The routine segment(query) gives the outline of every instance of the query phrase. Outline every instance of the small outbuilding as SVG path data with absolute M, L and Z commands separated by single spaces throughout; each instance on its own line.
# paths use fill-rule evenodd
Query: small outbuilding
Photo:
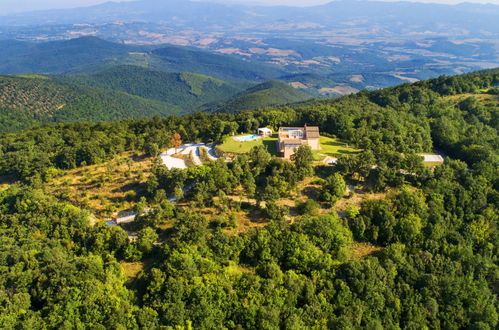
M 439 163 L 444 163 L 444 159 L 441 155 L 433 154 L 422 154 L 423 160 L 424 162 Z
M 267 137 L 272 135 L 273 133 L 272 129 L 265 127 L 263 128 L 259 128 L 258 131 L 258 135 L 260 136 Z
M 134 222 L 136 217 L 136 214 L 132 214 L 130 215 L 121 217 L 116 219 L 116 223 L 118 224 L 122 224 L 127 223 Z

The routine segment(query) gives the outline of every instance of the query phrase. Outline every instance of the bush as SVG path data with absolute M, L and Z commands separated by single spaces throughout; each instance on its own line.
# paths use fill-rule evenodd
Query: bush
M 319 203 L 312 199 L 309 199 L 299 205 L 298 207 L 300 214 L 317 215 L 318 213 L 318 211 L 320 207 Z
M 275 202 L 267 202 L 266 209 L 265 207 L 265 212 L 267 216 L 270 220 L 284 220 L 287 215 L 288 217 L 289 213 L 288 208 L 277 205 Z

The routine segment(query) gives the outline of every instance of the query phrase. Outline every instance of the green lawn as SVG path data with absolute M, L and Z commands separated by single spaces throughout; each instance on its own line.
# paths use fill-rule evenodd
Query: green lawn
M 322 136 L 320 138 L 321 150 L 312 151 L 316 160 L 322 160 L 326 156 L 336 157 L 340 155 L 349 154 L 355 154 L 360 152 L 361 150 L 350 147 L 347 143 L 341 142 L 339 139 Z
M 255 146 L 262 145 L 266 146 L 267 150 L 273 155 L 278 155 L 277 148 L 277 134 L 275 134 L 271 137 L 245 142 L 236 141 L 233 137 L 227 137 L 224 141 L 224 143 L 219 146 L 219 149 L 226 153 L 239 154 L 247 153 Z M 345 143 L 337 139 L 321 136 L 320 138 L 321 150 L 313 151 L 315 161 L 316 160 L 322 160 L 326 156 L 336 157 L 342 154 L 355 154 L 360 152 L 361 150 L 350 147 Z
M 237 141 L 232 137 L 227 137 L 224 141 L 224 143 L 219 146 L 220 150 L 226 153 L 241 154 L 247 153 L 255 146 L 262 145 L 266 146 L 267 150 L 273 155 L 277 155 L 277 148 L 276 143 L 277 139 L 277 135 L 274 134 L 272 137 L 250 141 L 243 142 Z

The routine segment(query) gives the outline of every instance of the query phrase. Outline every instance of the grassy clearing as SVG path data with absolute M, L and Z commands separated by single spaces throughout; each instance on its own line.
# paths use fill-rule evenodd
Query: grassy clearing
M 51 193 L 76 205 L 90 210 L 100 218 L 110 216 L 116 211 L 128 209 L 134 206 L 137 200 L 137 195 L 144 191 L 144 187 L 152 164 L 153 159 L 135 156 L 131 153 L 127 153 L 117 157 L 110 161 L 101 164 L 88 166 L 64 172 L 62 175 L 55 178 L 48 183 L 48 188 Z
M 131 279 L 136 278 L 139 273 L 145 268 L 145 264 L 142 262 L 121 262 L 120 264 L 127 279 Z
M 381 200 L 385 199 L 392 194 L 395 193 L 395 190 L 390 190 L 386 192 L 380 193 L 370 193 L 366 192 L 364 188 L 354 187 L 353 192 L 350 197 L 346 192 L 344 197 L 339 200 L 335 205 L 333 209 L 339 213 L 344 213 L 348 206 L 355 206 L 360 208 L 362 203 L 367 200 Z
M 28 79 L 40 79 L 46 80 L 50 79 L 46 76 L 41 75 L 37 74 L 20 74 L 15 76 L 18 77 Z
M 439 162 L 423 162 L 424 166 L 426 167 L 433 168 L 437 166 L 443 165 L 443 163 Z
M 356 260 L 358 260 L 362 258 L 376 253 L 382 250 L 381 249 L 381 248 L 368 243 L 364 243 L 356 242 L 351 245 L 350 249 L 352 253 L 352 258 Z
M 321 136 L 320 139 L 321 150 L 312 151 L 316 160 L 321 160 L 327 156 L 336 157 L 340 155 L 351 154 L 355 154 L 360 152 L 361 150 L 350 147 L 347 143 L 343 142 L 338 139 L 324 136 Z
M 4 176 L 0 176 L 0 191 L 2 191 L 8 189 L 14 182 L 11 178 Z
M 250 141 L 245 141 L 241 142 L 236 140 L 235 137 L 227 137 L 224 141 L 218 148 L 222 151 L 226 153 L 233 154 L 244 154 L 249 152 L 254 146 L 264 145 L 271 154 L 277 155 L 277 145 L 276 147 L 277 136 L 276 134 L 272 135 L 274 136 L 261 139 Z
M 224 271 L 226 275 L 231 276 L 239 276 L 243 274 L 244 273 L 255 274 L 255 271 L 252 269 L 243 267 L 233 262 L 229 262 L 229 265 L 224 268 Z
M 474 97 L 479 101 L 483 102 L 484 101 L 491 101 L 498 100 L 499 96 L 490 94 L 481 94 L 463 93 L 465 94 L 460 94 L 448 96 L 443 97 L 443 100 L 449 100 L 457 103 L 458 102 L 463 100 L 469 97 Z M 483 90 L 484 93 L 488 90 Z

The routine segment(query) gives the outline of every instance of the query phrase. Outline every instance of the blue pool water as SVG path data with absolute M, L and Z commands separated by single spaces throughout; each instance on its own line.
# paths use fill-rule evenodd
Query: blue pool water
M 251 141 L 255 140 L 259 138 L 258 135 L 246 135 L 244 136 L 237 137 L 235 138 L 237 141 L 244 142 Z

